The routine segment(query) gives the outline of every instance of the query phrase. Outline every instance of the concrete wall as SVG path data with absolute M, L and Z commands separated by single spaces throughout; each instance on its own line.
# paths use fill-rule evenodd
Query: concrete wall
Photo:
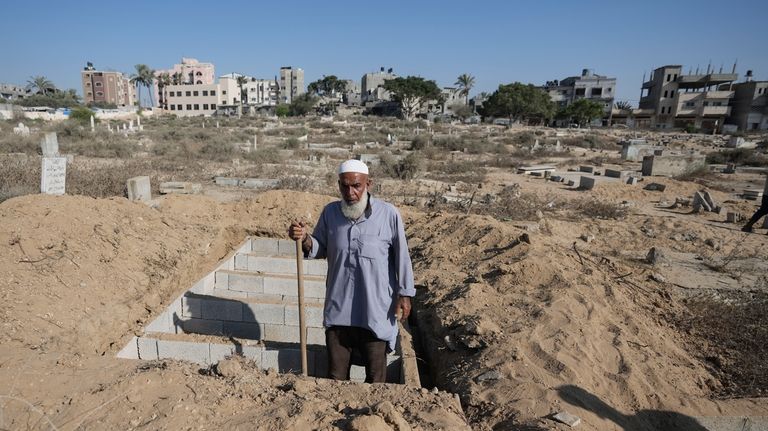
M 702 155 L 669 155 L 667 156 L 647 156 L 643 158 L 642 169 L 643 176 L 677 176 L 696 169 L 702 166 L 706 166 L 706 156 Z

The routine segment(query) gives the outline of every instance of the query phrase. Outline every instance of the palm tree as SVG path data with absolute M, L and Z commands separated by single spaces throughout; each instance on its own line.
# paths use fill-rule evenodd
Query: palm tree
M 240 106 L 238 116 L 240 118 L 242 114 L 243 108 L 243 101 L 248 98 L 247 97 L 247 92 L 244 92 L 243 85 L 247 83 L 248 82 L 248 78 L 242 75 L 238 75 L 236 79 L 236 81 L 239 87 L 240 91 Z
M 465 96 L 465 104 L 468 104 L 468 95 L 471 89 L 475 83 L 475 78 L 468 74 L 461 74 L 457 79 L 454 85 L 458 86 L 460 90 L 459 94 Z
M 162 109 L 167 109 L 167 97 L 165 97 L 165 87 L 171 84 L 171 76 L 167 73 L 161 73 L 157 78 L 157 82 L 159 97 L 159 104 Z
M 151 107 L 154 105 L 151 87 L 154 83 L 154 71 L 144 64 L 135 64 L 136 73 L 131 76 L 130 81 L 132 84 L 136 85 L 139 98 L 139 104 L 141 107 L 141 88 L 142 86 L 147 88 L 149 94 Z
M 27 82 L 27 89 L 34 90 L 36 94 L 41 94 L 46 95 L 50 92 L 55 92 L 56 88 L 54 84 L 44 76 L 35 76 L 30 78 Z
M 182 83 L 182 73 L 180 72 L 175 72 L 171 77 L 172 84 L 175 85 L 181 85 Z
M 630 102 L 626 101 L 617 101 L 614 105 L 617 109 L 622 110 L 628 110 L 626 111 L 632 110 L 632 106 Z

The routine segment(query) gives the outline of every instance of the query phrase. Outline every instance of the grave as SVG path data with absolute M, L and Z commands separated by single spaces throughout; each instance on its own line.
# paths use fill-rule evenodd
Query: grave
M 535 172 L 542 174 L 547 171 L 551 172 L 555 172 L 555 167 L 547 165 L 535 165 L 533 166 L 524 166 L 517 169 L 517 174 L 524 174 L 529 175 Z
M 634 172 L 632 171 L 626 171 L 610 169 L 605 169 L 605 173 L 603 174 L 607 177 L 616 178 L 624 178 L 629 176 Z
M 61 195 L 65 194 L 66 172 L 67 157 L 42 157 L 41 180 L 41 193 L 53 195 Z
M 139 177 L 134 177 L 127 180 L 127 190 L 128 200 L 135 201 L 147 202 L 151 200 L 151 185 L 149 176 L 137 176 Z
M 645 139 L 630 139 L 630 140 L 622 142 L 621 159 L 628 161 L 641 161 L 646 156 L 654 155 L 654 147 L 647 143 Z
M 644 156 L 642 164 L 642 176 L 675 176 L 696 170 L 706 165 L 706 156 L 702 155 L 668 155 L 664 156 Z
M 579 168 L 579 172 L 588 173 L 594 173 L 594 167 L 590 166 L 580 166 Z
M 274 368 L 284 373 L 301 371 L 295 250 L 295 242 L 288 240 L 250 237 L 210 272 L 179 296 L 137 336 L 133 337 L 118 354 L 120 358 L 144 360 L 174 359 L 187 361 L 206 366 L 216 363 L 228 356 L 241 355 L 252 360 L 263 369 Z M 326 260 L 304 260 L 304 294 L 308 375 L 324 377 L 327 373 L 323 311 L 327 265 Z M 401 325 L 395 351 L 387 356 L 387 382 L 420 386 L 415 356 L 408 327 Z M 366 376 L 364 367 L 353 365 L 350 374 L 353 381 L 362 382 Z
M 379 164 L 380 162 L 380 156 L 377 154 L 360 154 L 356 156 L 356 159 L 368 165 L 372 165 L 375 166 Z
M 590 190 L 594 188 L 596 183 L 596 179 L 594 178 L 589 177 L 585 176 L 581 176 L 580 178 L 579 185 L 579 189 L 586 190 Z
M 31 134 L 29 128 L 22 123 L 19 123 L 18 126 L 13 128 L 13 132 L 14 134 L 19 135 L 23 137 L 27 137 Z
M 160 184 L 159 189 L 160 194 L 196 194 L 201 192 L 202 188 L 201 184 L 197 183 L 185 182 L 164 182 Z
M 59 148 L 58 144 L 57 135 L 54 131 L 46 133 L 41 141 L 40 145 L 43 157 L 57 157 L 59 154 Z

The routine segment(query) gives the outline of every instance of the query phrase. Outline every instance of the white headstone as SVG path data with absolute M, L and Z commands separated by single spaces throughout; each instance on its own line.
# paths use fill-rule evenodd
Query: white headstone
M 91 132 L 95 132 L 95 119 L 93 115 L 91 115 L 90 118 L 90 124 Z
M 43 157 L 55 157 L 59 155 L 59 150 L 57 136 L 56 132 L 46 132 L 41 143 L 41 148 Z
M 258 140 L 258 135 L 254 135 L 253 144 L 253 149 L 254 151 L 257 150 Z
M 23 123 L 19 123 L 18 126 L 13 128 L 13 132 L 18 135 L 25 136 L 25 137 L 30 135 L 30 133 L 29 128 L 24 125 Z
M 141 125 L 141 117 L 137 117 L 137 127 L 139 127 L 140 129 Z
M 219 128 L 220 127 L 219 122 L 218 120 L 216 123 L 216 128 Z
M 55 195 L 63 195 L 65 192 L 66 170 L 66 165 L 67 161 L 66 157 L 43 157 L 42 161 L 41 180 L 41 193 Z
M 134 124 L 133 120 L 129 120 L 129 130 L 133 131 L 134 129 Z
M 151 200 L 151 185 L 149 176 L 140 176 L 138 177 L 134 177 L 127 180 L 127 189 L 128 199 L 132 201 L 141 201 L 146 202 Z

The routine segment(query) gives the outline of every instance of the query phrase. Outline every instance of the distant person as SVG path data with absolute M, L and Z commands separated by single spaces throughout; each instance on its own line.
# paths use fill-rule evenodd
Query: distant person
M 742 231 L 747 232 L 753 232 L 753 225 L 762 217 L 768 215 L 768 194 L 763 193 L 761 205 L 747 223 L 742 229 Z M 768 233 L 765 234 L 768 235 Z
M 412 268 L 402 218 L 393 205 L 369 195 L 370 182 L 368 167 L 359 160 L 348 160 L 340 165 L 338 171 L 338 184 L 342 200 L 327 205 L 323 210 L 312 233 L 308 233 L 304 222 L 293 222 L 289 228 L 289 236 L 295 241 L 300 241 L 306 258 L 326 258 L 328 262 L 324 316 L 329 377 L 335 380 L 348 380 L 354 352 L 362 356 L 366 371 L 366 383 L 386 382 L 387 352 L 394 350 L 398 331 L 396 315 L 405 321 L 411 312 L 411 299 L 415 294 Z

